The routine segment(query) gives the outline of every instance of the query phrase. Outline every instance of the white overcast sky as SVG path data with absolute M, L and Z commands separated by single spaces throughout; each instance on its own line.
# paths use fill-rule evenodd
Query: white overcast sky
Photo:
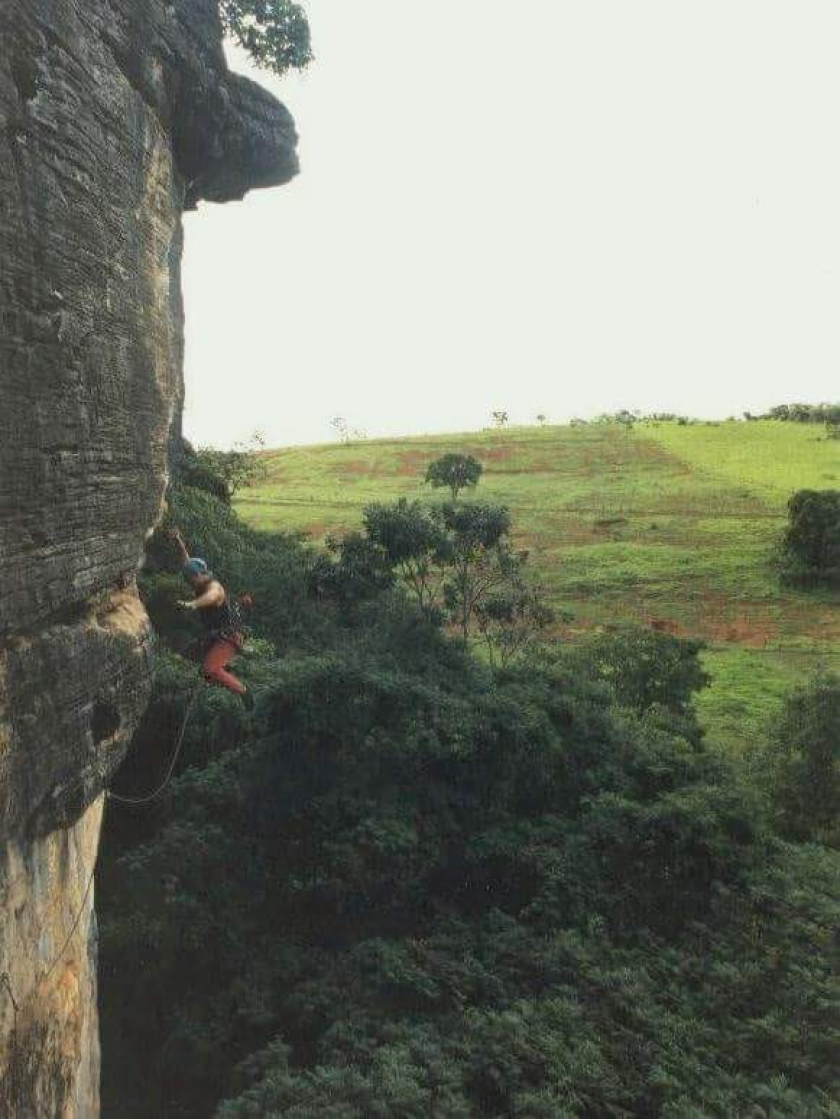
M 374 435 L 472 429 L 485 425 L 491 409 L 507 409 L 515 422 L 531 422 L 540 411 L 557 421 L 621 407 L 723 416 L 792 399 L 815 401 L 840 398 L 840 4 L 833 0 L 349 0 L 307 0 L 317 58 L 307 73 L 279 81 L 257 74 L 293 110 L 301 136 L 302 175 L 289 187 L 253 193 L 243 204 L 204 206 L 187 220 L 187 436 L 223 447 L 259 428 L 273 445 L 328 440 L 334 415 Z

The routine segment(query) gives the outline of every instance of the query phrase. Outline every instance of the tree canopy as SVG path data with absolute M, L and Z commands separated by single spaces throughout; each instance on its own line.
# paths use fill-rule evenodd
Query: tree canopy
M 304 69 L 313 58 L 309 23 L 303 7 L 294 0 L 219 0 L 219 10 L 224 30 L 236 40 L 251 56 L 257 65 L 281 75 L 292 69 Z
M 827 423 L 840 421 L 840 404 L 815 404 L 794 403 L 776 406 L 760 418 L 779 420 L 786 422 L 809 423 Z
M 769 789 L 771 807 L 778 827 L 787 836 L 800 840 L 814 840 L 840 848 L 840 676 L 823 675 L 795 691 L 788 697 L 772 730 L 766 749 L 759 754 L 760 766 L 756 781 Z
M 476 488 L 484 471 L 483 465 L 471 455 L 449 453 L 429 464 L 425 476 L 425 481 L 435 488 L 446 488 L 450 490 L 453 502 L 457 501 L 460 492 L 467 488 Z
M 778 818 L 744 790 L 737 767 L 693 732 L 692 699 L 703 678 L 695 647 L 623 632 L 584 651 L 538 645 L 502 668 L 473 655 L 409 594 L 398 568 L 435 548 L 480 564 L 506 537 L 510 522 L 498 507 L 446 506 L 417 527 L 421 512 L 409 504 L 368 518 L 368 527 L 321 553 L 292 538 L 248 530 L 226 503 L 180 478 L 170 494 L 171 515 L 232 591 L 251 590 L 257 605 L 244 674 L 260 699 L 251 718 L 223 691 L 201 691 L 171 791 L 148 815 L 110 813 L 99 879 L 104 1111 L 128 1119 L 246 1119 L 274 1115 L 335 1119 L 544 1116 L 836 1116 L 840 991 L 836 968 L 839 854 L 810 833 L 802 845 L 769 830 Z M 167 540 L 161 533 L 153 541 L 141 586 L 162 645 L 154 698 L 121 777 L 119 792 L 147 788 L 166 763 L 198 671 L 183 652 L 191 623 L 171 607 L 181 591 L 167 567 Z M 816 725 L 826 744 L 836 728 L 836 699 Z M 808 759 L 810 732 L 802 731 L 789 756 Z M 797 790 L 801 768 L 787 771 Z
M 608 683 L 620 703 L 643 715 L 658 707 L 682 716 L 688 710 L 695 694 L 709 684 L 711 680 L 698 659 L 703 646 L 699 641 L 683 639 L 640 627 L 624 626 L 598 635 L 581 649 L 578 659 L 589 675 Z
M 793 495 L 788 504 L 789 522 L 783 541 L 784 573 L 789 580 L 814 584 L 824 583 L 833 584 L 840 583 L 840 490 L 802 490 Z

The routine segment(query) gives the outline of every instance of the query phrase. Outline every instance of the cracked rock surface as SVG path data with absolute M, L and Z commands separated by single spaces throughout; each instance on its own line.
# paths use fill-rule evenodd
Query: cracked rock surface
M 136 593 L 135 576 L 145 539 L 160 515 L 173 433 L 180 425 L 183 345 L 180 273 L 182 212 L 204 199 L 221 202 L 242 198 L 249 189 L 284 183 L 297 171 L 295 129 L 288 112 L 265 91 L 226 69 L 215 0 L 1 0 L 0 10 L 0 739 L 0 975 L 7 975 L 0 986 L 0 1115 L 61 1117 L 98 1115 L 98 1049 L 96 1009 L 94 888 L 87 889 L 98 846 L 103 790 L 121 760 L 149 695 L 150 649 L 148 624 Z M 70 945 L 48 977 L 56 953 L 71 932 Z

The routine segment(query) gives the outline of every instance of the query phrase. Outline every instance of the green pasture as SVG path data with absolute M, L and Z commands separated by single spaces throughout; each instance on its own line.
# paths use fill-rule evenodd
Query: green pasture
M 284 449 L 266 454 L 266 479 L 237 499 L 238 512 L 256 528 L 306 533 L 314 542 L 358 527 L 365 504 L 405 497 L 434 502 L 442 497 L 421 482 L 427 464 L 449 450 L 473 454 L 485 464 L 480 496 L 507 504 L 513 512 L 518 541 L 530 550 L 534 569 L 554 603 L 573 613 L 574 621 L 557 636 L 572 641 L 593 628 L 618 621 L 654 625 L 673 633 L 703 637 L 709 644 L 707 664 L 715 682 L 699 703 L 709 734 L 730 748 L 757 736 L 788 689 L 820 666 L 840 665 L 840 605 L 836 596 L 781 589 L 773 564 L 788 495 L 798 488 L 834 488 L 840 485 L 840 442 L 827 440 L 820 426 L 765 421 L 752 423 L 640 424 L 631 431 L 614 424 L 529 428 Z

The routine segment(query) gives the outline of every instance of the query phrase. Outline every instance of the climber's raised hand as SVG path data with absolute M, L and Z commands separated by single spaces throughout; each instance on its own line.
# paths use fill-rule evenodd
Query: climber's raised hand
M 189 554 L 182 536 L 180 532 L 177 528 L 170 528 L 167 533 L 168 538 L 176 545 L 183 559 L 185 560 L 189 558 Z

